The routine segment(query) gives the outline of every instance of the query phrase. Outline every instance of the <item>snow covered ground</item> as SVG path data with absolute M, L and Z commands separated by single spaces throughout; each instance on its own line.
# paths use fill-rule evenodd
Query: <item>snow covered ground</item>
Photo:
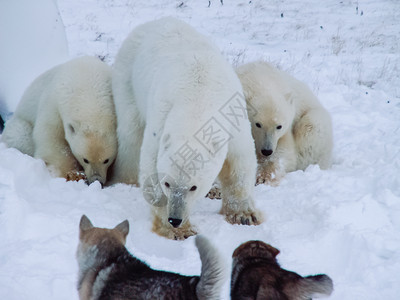
M 278 187 L 256 186 L 256 205 L 264 212 L 266 220 L 261 226 L 229 226 L 218 213 L 220 201 L 200 198 L 192 213 L 192 223 L 215 244 L 221 253 L 229 271 L 232 251 L 241 243 L 251 239 L 260 239 L 280 249 L 279 261 L 283 267 L 305 275 L 325 272 L 334 280 L 335 290 L 331 298 L 339 300 L 370 299 L 400 299 L 400 15 L 400 2 L 396 0 L 324 0 L 293 0 L 243 1 L 225 0 L 223 6 L 218 0 L 209 1 L 133 0 L 57 0 L 65 27 L 71 58 L 85 54 L 99 55 L 111 64 L 123 40 L 136 25 L 164 16 L 171 15 L 186 21 L 210 37 L 234 65 L 258 59 L 266 59 L 307 83 L 332 115 L 334 126 L 334 163 L 331 169 L 324 171 L 315 166 L 288 175 Z M 139 189 L 121 184 L 103 189 L 97 183 L 87 186 L 82 182 L 68 182 L 50 176 L 43 163 L 0 144 L 0 299 L 78 299 L 76 288 L 77 266 L 74 255 L 78 240 L 78 222 L 84 212 L 96 226 L 112 227 L 126 218 L 132 227 L 127 242 L 128 249 L 153 267 L 185 274 L 200 274 L 200 261 L 192 238 L 182 242 L 166 240 L 152 233 L 149 208 Z M 223 289 L 223 299 L 229 299 L 229 278 Z

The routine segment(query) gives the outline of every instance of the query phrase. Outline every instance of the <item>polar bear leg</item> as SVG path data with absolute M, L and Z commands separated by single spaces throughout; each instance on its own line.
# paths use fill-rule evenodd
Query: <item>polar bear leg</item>
M 135 97 L 134 88 L 135 80 L 132 78 L 133 62 L 136 55 L 136 48 L 140 41 L 140 36 L 136 35 L 130 35 L 124 43 L 116 57 L 113 68 L 112 79 L 112 87 L 117 119 L 118 153 L 113 167 L 111 173 L 109 184 L 119 183 L 119 182 L 139 185 L 140 157 L 140 153 L 142 144 L 145 125 L 145 121 L 138 108 Z
M 154 114 L 150 120 L 147 120 L 143 136 L 143 142 L 141 146 L 140 170 L 139 183 L 142 184 L 151 176 L 157 175 L 157 159 L 161 143 L 161 139 L 167 138 L 170 136 L 163 136 L 163 132 L 167 116 L 164 112 L 160 112 Z
M 260 157 L 257 171 L 257 175 L 256 184 L 263 184 L 261 183 L 269 184 L 273 186 L 277 186 L 286 173 L 291 172 L 296 170 L 297 162 L 297 151 L 295 143 L 293 137 L 292 132 L 288 132 L 280 138 L 276 149 L 274 153 L 270 159 L 264 160 Z
M 167 199 L 162 190 L 159 182 L 161 174 L 157 174 L 157 159 L 159 146 L 161 135 L 160 130 L 154 130 L 154 122 L 150 121 L 146 126 L 144 133 L 140 156 L 139 170 L 139 181 L 143 194 L 143 195 L 148 202 L 153 205 L 167 205 Z M 161 127 L 155 127 L 158 128 L 163 128 Z
M 143 139 L 144 123 L 141 119 L 140 114 L 135 104 L 127 105 L 124 111 L 118 114 L 118 125 L 117 129 L 118 143 L 118 151 L 116 159 L 111 171 L 110 181 L 109 184 L 119 183 L 120 182 L 130 184 L 139 184 L 139 172 L 140 152 Z
M 222 169 L 218 177 L 221 183 L 222 205 L 220 213 L 224 215 L 226 220 L 230 223 L 234 224 L 253 225 L 259 225 L 262 221 L 262 213 L 256 209 L 254 204 L 253 195 L 256 171 L 256 160 L 253 141 L 245 136 L 231 140 L 228 153 Z
M 162 130 L 165 120 L 165 116 L 161 115 L 154 118 L 147 124 L 144 133 L 141 155 L 140 166 L 140 183 L 145 199 L 152 205 L 153 217 L 154 217 L 152 231 L 162 236 L 177 240 L 185 239 L 190 236 L 196 234 L 189 220 L 185 220 L 183 224 L 177 228 L 172 227 L 168 222 L 168 210 L 167 208 L 168 200 L 161 188 L 159 181 L 160 177 L 167 174 L 157 174 L 157 158 L 159 150 Z
M 297 168 L 302 170 L 306 169 L 309 164 L 319 164 L 321 169 L 325 169 L 330 168 L 333 143 L 332 138 L 332 126 L 329 114 L 323 109 L 313 109 L 306 113 L 296 124 L 293 130 L 293 134 L 298 153 L 298 163 Z
M 60 119 L 60 122 L 54 121 L 52 122 L 46 121 L 42 118 L 38 117 L 33 133 L 33 138 L 35 145 L 35 150 L 34 157 L 43 159 L 55 176 L 67 178 L 67 174 L 72 171 L 77 171 L 81 169 L 81 167 L 73 155 L 69 146 L 65 139 L 64 130 Z
M 32 134 L 33 128 L 32 124 L 25 120 L 17 117 L 14 117 L 7 121 L 5 129 L 2 135 L 2 140 L 6 143 L 8 147 L 12 147 L 17 149 L 23 153 L 32 156 L 34 155 L 34 146 Z

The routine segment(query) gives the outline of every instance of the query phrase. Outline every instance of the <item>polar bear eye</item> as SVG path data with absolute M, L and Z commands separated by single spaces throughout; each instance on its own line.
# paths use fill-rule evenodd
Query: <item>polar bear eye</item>
M 197 185 L 196 187 L 195 185 L 191 187 L 190 191 L 195 191 L 197 189 Z
M 87 165 L 89 162 L 85 157 L 83 160 Z
M 282 129 L 282 125 L 279 125 L 275 128 L 279 130 Z
M 255 125 L 259 128 L 261 128 L 261 124 L 259 123 L 255 123 Z
M 168 189 L 170 186 L 171 185 L 167 182 L 165 182 L 165 185 Z
M 109 159 L 107 159 L 102 163 L 107 164 L 109 161 Z

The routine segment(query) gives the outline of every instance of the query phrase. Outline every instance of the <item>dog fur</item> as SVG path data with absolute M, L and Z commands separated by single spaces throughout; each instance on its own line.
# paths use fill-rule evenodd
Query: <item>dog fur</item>
M 317 298 L 330 295 L 333 290 L 333 284 L 331 278 L 324 274 L 312 276 L 303 277 L 293 272 L 282 269 L 275 258 L 279 254 L 279 250 L 261 241 L 249 241 L 239 246 L 233 253 L 233 259 L 231 285 L 231 299 L 234 300 L 298 300 L 305 300 L 313 298 Z
M 175 273 L 153 270 L 145 263 L 131 255 L 125 247 L 126 236 L 129 232 L 129 224 L 127 219 L 112 229 L 94 227 L 88 218 L 83 214 L 80 223 L 79 243 L 77 253 L 77 257 L 79 268 L 78 288 L 80 300 L 160 299 L 219 299 L 222 285 L 225 277 L 219 256 L 215 249 L 204 236 L 197 236 L 195 241 L 202 261 L 201 276 L 185 276 Z

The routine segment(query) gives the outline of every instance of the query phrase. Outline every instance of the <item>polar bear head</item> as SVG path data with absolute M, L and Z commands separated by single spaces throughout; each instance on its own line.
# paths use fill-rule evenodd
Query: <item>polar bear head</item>
M 227 146 L 216 153 L 212 155 L 201 147 L 202 146 L 189 136 L 181 136 L 166 134 L 162 138 L 157 161 L 157 169 L 159 176 L 158 180 L 163 193 L 166 197 L 167 203 L 165 203 L 167 207 L 168 222 L 174 227 L 178 227 L 186 222 L 189 216 L 189 212 L 192 205 L 197 199 L 202 198 L 207 194 L 222 167 L 227 151 Z
M 76 159 L 83 168 L 87 179 L 88 184 L 98 181 L 103 185 L 105 184 L 107 177 L 107 172 L 109 167 L 115 159 L 117 151 L 117 141 L 116 134 L 112 130 L 103 132 L 98 130 L 94 131 L 89 129 L 84 129 L 82 125 L 78 123 L 71 122 L 66 125 L 65 136 L 72 153 Z
M 257 113 L 248 116 L 251 122 L 252 129 L 252 133 L 255 143 L 257 156 L 267 158 L 271 156 L 276 150 L 278 143 L 282 136 L 283 136 L 292 130 L 292 126 L 294 115 L 294 110 L 290 94 L 286 95 L 270 95 L 266 93 L 262 93 L 248 100 L 255 109 Z
M 252 128 L 252 134 L 255 141 L 257 156 L 267 159 L 275 152 L 280 138 L 292 130 L 292 125 L 295 114 L 295 107 L 291 91 L 287 82 L 283 78 L 280 71 L 265 62 L 256 62 L 242 66 L 237 69 L 237 73 L 241 81 L 243 88 L 247 104 L 249 118 Z

